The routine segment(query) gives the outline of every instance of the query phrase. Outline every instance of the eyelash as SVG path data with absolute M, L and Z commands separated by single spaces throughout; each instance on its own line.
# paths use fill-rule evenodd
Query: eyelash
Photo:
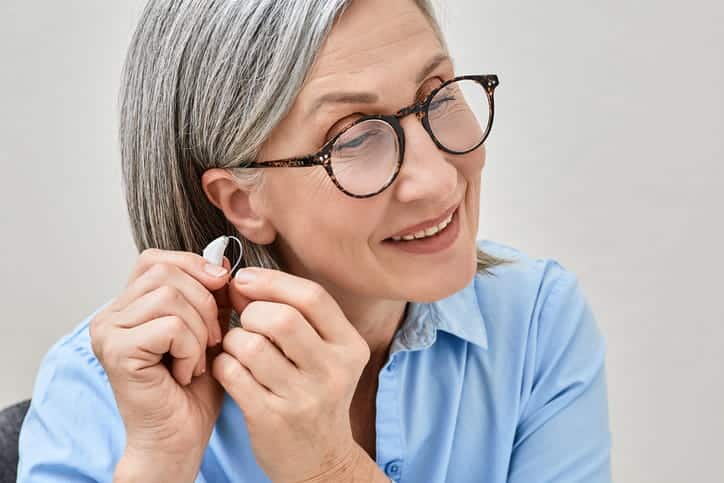
M 351 116 L 357 116 L 356 118 L 350 121 L 343 124 L 341 128 L 335 130 L 335 128 L 340 121 L 336 123 L 330 128 L 325 137 L 325 142 L 327 142 L 334 137 L 338 133 L 342 132 L 355 123 L 357 119 L 365 114 L 362 113 L 356 113 Z M 434 88 L 427 91 L 425 95 L 417 95 L 414 102 L 419 102 L 425 98 Z M 440 81 L 439 85 L 446 81 L 439 77 L 435 77 L 429 79 L 423 83 L 423 86 L 427 84 L 429 81 L 436 80 Z

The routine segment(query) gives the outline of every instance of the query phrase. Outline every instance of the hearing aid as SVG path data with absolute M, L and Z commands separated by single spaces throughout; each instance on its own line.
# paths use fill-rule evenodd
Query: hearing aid
M 243 255 L 243 246 L 239 239 L 233 236 L 228 236 L 222 235 L 211 242 L 204 248 L 202 256 L 210 263 L 220 266 L 223 266 L 223 258 L 230 239 L 232 239 L 236 241 L 239 247 L 240 253 L 239 257 L 230 272 L 233 273 L 238 264 L 241 262 Z

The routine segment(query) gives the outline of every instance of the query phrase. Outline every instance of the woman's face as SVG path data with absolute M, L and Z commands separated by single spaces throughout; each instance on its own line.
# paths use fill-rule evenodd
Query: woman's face
M 274 168 L 265 170 L 266 179 L 256 196 L 254 205 L 276 232 L 274 243 L 286 269 L 295 274 L 318 281 L 334 295 L 421 301 L 432 301 L 448 296 L 468 284 L 475 272 L 481 172 L 485 161 L 484 146 L 466 155 L 452 155 L 439 150 L 416 117 L 412 115 L 401 120 L 406 142 L 402 168 L 392 185 L 376 196 L 361 199 L 350 197 L 338 189 L 321 166 L 298 168 Z M 444 52 L 432 26 L 412 0 L 367 0 L 353 2 L 332 30 L 290 112 L 278 126 L 257 157 L 259 161 L 289 158 L 316 152 L 325 142 L 361 114 L 392 114 L 418 100 L 418 96 L 455 76 L 450 60 L 444 60 L 427 72 L 420 83 L 417 78 L 430 61 Z M 414 253 L 401 249 L 404 242 L 384 241 L 406 228 L 437 217 L 457 204 L 458 236 L 448 247 L 432 253 Z M 376 100 L 362 99 L 352 102 L 326 102 L 314 110 L 315 101 L 327 93 L 370 93 Z

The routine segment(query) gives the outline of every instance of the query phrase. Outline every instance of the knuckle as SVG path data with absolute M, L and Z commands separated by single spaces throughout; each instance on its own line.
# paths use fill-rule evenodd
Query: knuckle
M 178 289 L 172 286 L 168 285 L 163 285 L 156 289 L 158 303 L 166 304 L 172 304 L 176 303 L 180 299 L 181 295 Z
M 247 335 L 246 348 L 246 352 L 252 356 L 258 356 L 263 353 L 266 347 L 267 341 L 265 337 L 261 335 L 252 333 Z
M 98 317 L 94 317 L 89 325 L 89 336 L 92 350 L 97 356 L 102 346 L 102 335 L 100 323 Z
M 267 315 L 268 323 L 273 328 L 276 333 L 283 333 L 291 330 L 300 316 L 300 314 L 297 309 L 292 306 L 284 304 L 276 307 L 271 316 Z
M 356 353 L 359 354 L 360 358 L 365 360 L 365 362 L 368 361 L 371 356 L 371 350 L 369 345 L 366 340 L 359 336 L 358 339 L 357 349 Z
M 174 266 L 167 263 L 154 263 L 151 268 L 147 272 L 147 276 L 153 280 L 160 281 L 169 279 L 175 270 Z
M 158 258 L 160 251 L 159 249 L 150 247 L 143 250 L 138 258 L 138 263 L 142 265 L 147 264 L 151 264 L 154 260 Z
M 368 345 L 365 343 L 360 345 L 356 353 L 357 357 L 356 362 L 361 366 L 365 366 L 369 361 L 371 357 L 371 351 Z
M 251 327 L 258 325 L 255 321 L 262 320 L 269 320 L 270 311 L 268 310 L 269 302 L 261 300 L 254 300 L 249 303 L 246 306 L 239 315 L 242 326 L 247 326 Z
M 344 372 L 346 374 L 341 374 L 335 373 L 335 377 L 350 374 L 359 375 L 367 365 L 371 356 L 371 352 L 367 344 L 357 345 L 357 346 L 341 348 L 341 350 L 337 353 L 339 362 L 337 366 L 339 370 Z
M 170 315 L 167 319 L 168 328 L 170 332 L 177 333 L 183 331 L 186 327 L 185 322 L 179 316 L 175 315 Z
M 242 370 L 239 364 L 231 360 L 226 360 L 218 358 L 214 362 L 214 364 L 220 365 L 220 368 L 216 371 L 221 374 L 222 378 L 225 380 L 231 381 L 240 379 L 242 376 Z
M 297 318 L 297 314 L 296 310 L 292 308 L 291 310 L 286 311 L 280 316 L 272 322 L 272 329 L 277 339 L 289 338 L 294 334 Z
M 304 302 L 307 306 L 314 306 L 320 304 L 324 300 L 326 293 L 323 287 L 315 282 L 311 286 L 305 294 L 303 298 Z
M 104 367 L 116 368 L 123 369 L 121 363 L 123 359 L 121 354 L 117 347 L 112 344 L 104 344 L 100 349 L 100 353 L 98 356 L 99 360 L 103 362 Z
M 339 398 L 346 394 L 348 388 L 348 384 L 345 378 L 339 373 L 335 372 L 332 376 L 328 378 L 327 383 L 328 393 L 332 395 L 336 398 Z
M 133 374 L 140 370 L 142 366 L 142 362 L 141 361 L 131 357 L 122 357 L 116 354 L 114 361 L 114 367 L 126 374 Z
M 102 324 L 101 318 L 101 314 L 98 314 L 92 318 L 89 324 L 89 334 L 91 338 L 92 340 L 95 334 L 96 336 Z

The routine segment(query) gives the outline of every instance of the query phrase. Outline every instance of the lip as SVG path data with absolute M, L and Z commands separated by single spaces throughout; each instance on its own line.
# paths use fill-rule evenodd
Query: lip
M 456 210 L 462 202 L 460 201 L 449 208 L 441 215 L 435 218 L 406 228 L 384 239 L 388 240 L 394 237 L 401 237 L 407 235 L 411 235 L 417 232 L 436 226 L 442 222 Z

